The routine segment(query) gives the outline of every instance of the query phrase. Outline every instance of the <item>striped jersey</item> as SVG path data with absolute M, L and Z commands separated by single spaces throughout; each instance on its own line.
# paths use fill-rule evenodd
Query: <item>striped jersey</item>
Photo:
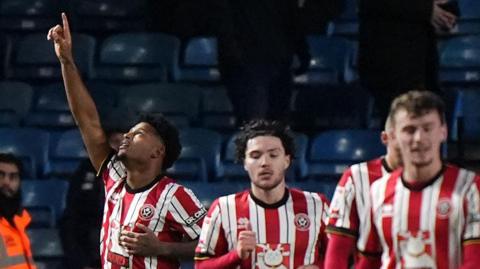
M 413 185 L 404 181 L 402 177 L 402 171 L 398 170 L 387 176 L 373 183 L 371 188 L 372 210 L 372 220 L 376 229 L 371 229 L 374 234 L 368 243 L 366 250 L 372 252 L 382 250 L 382 268 L 419 268 L 452 269 L 459 268 L 462 261 L 462 249 L 469 244 L 478 244 L 480 236 L 480 177 L 467 170 L 448 165 L 443 167 L 437 176 L 422 186 Z
M 370 187 L 373 182 L 385 175 L 389 174 L 391 171 L 384 158 L 379 158 L 372 160 L 352 165 L 343 174 L 337 186 L 330 205 L 327 233 L 340 234 L 357 238 L 357 247 L 363 250 L 366 238 L 358 235 L 367 235 L 371 225 L 369 216 L 370 212 Z
M 252 231 L 256 233 L 257 244 L 256 249 L 249 258 L 241 262 L 238 268 L 296 268 L 302 265 L 318 264 L 320 260 L 319 254 L 323 254 L 327 239 L 324 230 L 327 219 L 328 203 L 324 196 L 316 193 L 306 192 L 295 189 L 287 189 L 282 200 L 273 205 L 267 205 L 253 196 L 250 191 L 245 191 L 218 198 L 211 206 L 208 214 L 205 218 L 195 257 L 197 261 L 222 256 L 235 249 L 238 235 L 245 227 L 246 223 L 250 223 Z
M 179 261 L 160 257 L 146 257 L 128 254 L 125 248 L 119 244 L 119 238 L 122 230 L 130 230 L 134 232 L 142 232 L 135 226 L 138 222 L 151 229 L 160 240 L 166 242 L 179 242 L 185 236 L 191 239 L 197 239 L 200 233 L 202 221 L 207 212 L 200 202 L 190 190 L 176 183 L 170 178 L 163 176 L 158 177 L 150 184 L 140 189 L 132 190 L 126 183 L 126 167 L 114 156 L 102 166 L 100 172 L 105 184 L 106 197 L 101 235 L 101 251 L 102 269 L 118 269 L 131 268 L 140 269 L 179 268 Z

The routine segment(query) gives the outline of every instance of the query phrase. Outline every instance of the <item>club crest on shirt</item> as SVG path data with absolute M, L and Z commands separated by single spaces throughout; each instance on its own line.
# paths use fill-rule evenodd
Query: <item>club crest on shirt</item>
M 279 269 L 285 269 L 289 268 L 290 258 L 290 246 L 288 243 L 278 244 L 270 244 L 257 244 L 255 253 L 256 253 L 255 269 L 268 269 L 272 268 Z
M 152 219 L 155 211 L 155 207 L 153 205 L 149 204 L 146 204 L 142 206 L 139 211 L 139 218 L 144 221 L 148 221 Z
M 452 206 L 451 202 L 449 199 L 443 198 L 445 199 L 440 199 L 437 205 L 436 212 L 437 210 L 437 217 L 441 219 L 445 219 L 448 218 L 451 212 Z
M 297 229 L 301 231 L 308 231 L 311 223 L 309 217 L 304 213 L 299 213 L 295 215 L 294 222 Z

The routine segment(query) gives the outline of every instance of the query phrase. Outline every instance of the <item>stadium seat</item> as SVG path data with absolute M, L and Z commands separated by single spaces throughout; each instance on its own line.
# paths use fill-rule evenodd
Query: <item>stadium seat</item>
M 20 82 L 13 82 L 5 81 L 0 83 L 0 126 L 9 126 L 11 127 L 18 126 L 28 113 L 31 107 L 33 96 L 33 90 L 28 84 Z
M 0 3 L 0 30 L 16 32 L 21 31 L 44 31 L 48 29 L 59 22 L 60 6 L 60 0 L 2 0 Z
M 29 207 L 38 208 L 44 208 L 53 210 L 56 222 L 60 219 L 62 215 L 66 205 L 66 198 L 68 187 L 68 182 L 64 180 L 23 180 L 22 183 L 22 205 L 28 209 Z
M 295 83 L 302 85 L 316 85 L 320 84 L 335 85 L 339 84 L 343 79 L 343 74 L 348 63 L 349 52 L 352 45 L 348 40 L 337 37 L 311 36 L 307 39 L 310 49 L 310 53 L 312 57 L 309 69 L 306 74 L 295 77 Z
M 157 33 L 124 33 L 111 36 L 104 41 L 100 50 L 100 60 L 96 68 L 96 79 L 103 80 L 131 82 L 164 81 L 178 79 L 178 62 L 180 42 L 177 38 L 165 34 Z
M 172 168 L 168 172 L 178 175 L 178 179 L 190 179 L 206 181 L 214 175 L 215 164 L 217 163 L 220 158 L 222 139 L 221 135 L 213 131 L 199 128 L 193 128 L 189 129 L 183 129 L 180 133 L 180 138 L 182 146 L 182 151 L 179 160 L 177 160 Z
M 57 81 L 61 79 L 60 65 L 53 48 L 52 42 L 46 39 L 46 33 L 32 34 L 24 36 L 14 47 L 14 60 L 11 66 L 11 71 L 7 74 L 9 78 L 28 80 L 38 80 Z M 74 48 L 74 56 L 77 65 L 84 78 L 90 78 L 92 73 L 93 61 L 95 46 L 95 39 L 88 35 L 72 33 Z
M 376 130 L 331 130 L 319 134 L 313 140 L 310 150 L 308 161 L 308 171 L 307 178 L 312 179 L 318 179 L 327 180 L 328 177 L 336 179 L 340 176 L 349 165 L 378 157 L 385 154 L 385 148 L 380 139 L 380 132 Z
M 333 22 L 329 25 L 329 30 L 328 28 L 329 35 L 348 38 L 353 39 L 357 38 L 359 29 L 359 24 L 357 20 L 338 20 Z
M 476 85 L 480 84 L 480 36 L 469 36 L 467 37 L 461 37 L 453 38 L 445 42 L 441 45 L 440 78 L 442 82 L 455 85 Z
M 209 88 L 202 91 L 202 106 L 201 116 L 202 126 L 206 128 L 214 129 L 221 132 L 231 131 L 236 128 L 236 120 L 233 109 L 233 106 L 231 102 L 226 89 L 222 87 L 218 88 Z
M 292 114 L 293 119 L 292 124 L 296 129 L 307 130 L 321 130 L 346 128 L 350 129 L 355 128 L 365 128 L 367 125 L 367 118 L 370 116 L 373 105 L 373 100 L 369 93 L 354 85 L 344 85 L 340 86 L 331 86 L 320 89 L 300 89 L 294 94 L 292 102 L 293 103 Z
M 332 198 L 337 184 L 338 179 L 332 179 L 326 178 L 322 180 L 314 180 L 302 181 L 288 182 L 287 185 L 288 187 L 300 189 L 304 191 L 315 192 L 323 194 L 327 197 L 330 202 Z
M 71 128 L 75 126 L 75 123 L 70 111 L 63 84 L 58 83 L 48 85 L 39 87 L 35 89 L 35 97 L 32 111 L 28 116 L 25 123 L 27 126 L 47 128 L 60 129 Z
M 207 37 L 196 37 L 198 38 L 193 38 L 187 42 L 186 48 L 183 57 L 183 63 L 180 70 L 180 76 L 182 81 L 207 82 L 218 82 L 220 79 L 220 74 L 217 67 L 218 64 L 217 59 L 217 43 L 215 38 Z
M 249 188 L 249 181 L 246 180 L 241 182 L 230 181 L 222 182 L 221 184 L 217 183 L 193 182 L 187 182 L 183 185 L 190 189 L 191 189 L 200 201 L 205 207 L 209 208 L 212 202 L 219 197 L 238 192 L 242 191 Z
M 43 168 L 48 161 L 49 147 L 49 142 L 50 140 L 48 132 L 42 130 L 30 128 L 0 128 L 0 152 L 7 152 L 12 153 L 18 156 L 22 159 L 24 168 L 24 174 L 23 178 L 36 178 L 43 174 Z
M 67 178 L 72 175 L 78 166 L 80 161 L 88 157 L 82 138 L 78 129 L 73 129 L 62 132 L 51 134 L 52 141 L 50 149 L 49 163 L 45 171 L 46 176 L 52 178 L 58 177 L 61 178 Z
M 163 114 L 180 128 L 188 126 L 192 122 L 197 121 L 198 117 L 200 102 L 201 89 L 193 85 L 183 84 L 151 83 L 153 84 L 138 84 L 121 90 L 119 94 L 119 107 L 128 108 L 132 111 L 140 113 L 157 112 Z
M 480 21 L 480 2 L 476 0 L 461 0 L 460 2 L 459 0 L 459 5 L 461 13 L 461 19 L 476 20 Z
M 140 31 L 144 29 L 145 25 L 145 14 L 146 0 L 129 1 L 127 0 L 73 0 L 73 23 L 77 30 L 84 32 L 101 33 L 128 31 Z
M 63 251 L 60 238 L 59 233 L 57 229 L 47 228 L 39 228 L 35 229 L 29 229 L 27 232 L 30 240 L 32 253 L 35 261 L 44 259 L 60 259 L 63 255 Z M 50 267 L 47 269 L 55 269 Z

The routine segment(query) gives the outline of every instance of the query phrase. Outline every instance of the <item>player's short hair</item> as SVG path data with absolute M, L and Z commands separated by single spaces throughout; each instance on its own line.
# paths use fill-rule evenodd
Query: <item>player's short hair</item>
M 179 134 L 178 129 L 166 119 L 163 115 L 155 113 L 151 113 L 149 114 L 144 114 L 140 115 L 138 123 L 143 122 L 150 124 L 156 131 L 159 136 L 163 142 L 165 147 L 165 156 L 163 162 L 163 170 L 169 169 L 178 158 L 181 152 L 182 147 L 180 143 Z
M 12 164 L 16 166 L 19 172 L 21 178 L 23 174 L 23 164 L 22 160 L 11 153 L 0 153 L 0 163 L 3 163 Z
M 416 117 L 421 116 L 432 110 L 438 111 L 437 112 L 443 125 L 445 122 L 445 105 L 441 97 L 432 92 L 428 91 L 423 91 L 413 90 L 398 96 L 394 99 L 391 105 L 389 114 L 389 118 L 392 125 L 395 125 L 395 115 L 401 110 L 406 110 L 408 114 L 410 114 Z
M 240 130 L 240 133 L 236 135 L 235 141 L 236 149 L 235 153 L 236 161 L 239 163 L 244 162 L 247 145 L 248 140 L 252 139 L 258 136 L 269 136 L 278 137 L 281 141 L 285 151 L 286 155 L 290 155 L 291 159 L 294 159 L 295 155 L 295 149 L 294 136 L 289 126 L 278 121 L 273 121 L 261 119 L 256 119 L 258 120 L 253 120 L 243 125 Z

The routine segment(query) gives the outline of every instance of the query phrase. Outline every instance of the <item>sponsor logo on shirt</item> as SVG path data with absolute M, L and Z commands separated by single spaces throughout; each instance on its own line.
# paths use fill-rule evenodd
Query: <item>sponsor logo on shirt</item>
M 186 223 L 189 227 L 193 225 L 199 221 L 202 217 L 206 215 L 207 212 L 205 208 L 203 206 L 200 210 L 193 214 L 195 215 L 191 216 L 185 220 Z

